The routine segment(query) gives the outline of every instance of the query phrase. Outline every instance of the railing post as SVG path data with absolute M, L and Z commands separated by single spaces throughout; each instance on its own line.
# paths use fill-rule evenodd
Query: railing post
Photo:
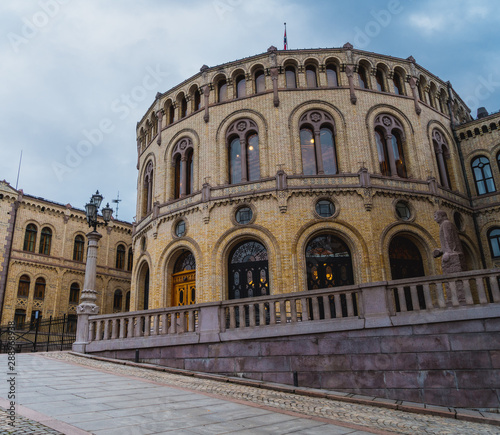
M 391 310 L 389 304 L 390 297 L 389 292 L 393 292 L 392 287 L 388 287 L 386 282 L 381 283 L 375 283 L 371 285 L 361 286 L 358 299 L 358 314 L 361 313 L 365 319 L 365 328 L 391 326 L 391 319 L 390 321 Z M 340 301 L 337 294 L 335 296 L 335 305 L 336 313 L 338 316 Z
M 491 289 L 492 292 L 493 302 L 500 302 L 500 292 L 499 288 L 498 277 L 494 275 L 489 276 L 489 277 Z
M 46 351 L 48 352 L 49 348 L 50 340 L 51 329 L 52 323 L 52 316 L 50 316 L 49 319 L 49 325 L 47 337 Z
M 218 304 L 212 304 L 208 306 L 201 305 L 198 309 L 198 319 L 199 317 L 198 329 L 200 337 L 200 342 L 218 342 L 221 331 L 221 313 L 224 309 L 220 303 Z

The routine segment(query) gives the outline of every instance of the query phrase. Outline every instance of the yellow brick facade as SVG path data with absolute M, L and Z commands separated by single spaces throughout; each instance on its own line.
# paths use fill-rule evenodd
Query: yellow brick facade
M 84 283 L 86 252 L 86 235 L 90 230 L 86 220 L 84 211 L 24 194 L 13 189 L 6 182 L 0 183 L 3 194 L 0 204 L 2 215 L 2 229 L 7 226 L 12 240 L 11 252 L 2 251 L 8 268 L 1 319 L 3 325 L 24 313 L 25 319 L 29 321 L 36 310 L 44 318 L 75 315 L 78 301 L 70 301 L 70 289 L 72 284 L 77 284 L 81 295 Z M 117 289 L 122 292 L 121 311 L 126 309 L 126 295 L 130 290 L 130 278 L 131 272 L 127 270 L 127 257 L 131 242 L 132 225 L 125 222 L 111 221 L 107 227 L 99 227 L 98 231 L 104 236 L 99 241 L 97 275 L 97 303 L 102 314 L 118 311 L 114 306 L 114 296 Z M 49 253 L 42 252 L 41 243 L 42 231 L 48 228 L 51 232 Z M 125 263 L 123 269 L 116 269 L 117 248 L 120 244 L 125 248 Z M 36 229 L 32 251 L 25 243 L 26 231 L 29 225 Z M 83 258 L 75 259 L 74 249 L 76 236 L 81 236 L 83 243 Z M 43 278 L 45 285 L 43 299 L 35 296 L 36 281 Z M 28 278 L 28 295 L 19 295 L 20 282 L 23 276 Z M 14 224 L 4 212 L 12 209 L 16 208 Z
M 452 125 L 472 122 L 466 106 L 452 88 L 409 58 L 405 60 L 356 50 L 348 45 L 338 49 L 279 51 L 273 48 L 260 55 L 211 68 L 203 67 L 199 73 L 164 94 L 160 94 L 137 126 L 138 172 L 137 222 L 134 227 L 133 243 L 135 259 L 131 286 L 131 309 L 156 308 L 175 304 L 173 277 L 175 262 L 187 249 L 196 259 L 196 303 L 229 299 L 231 295 L 230 261 L 234 248 L 244 241 L 257 241 L 266 247 L 268 261 L 268 293 L 274 294 L 308 290 L 306 251 L 314 239 L 320 235 L 332 236 L 346 245 L 350 253 L 353 284 L 394 279 L 391 269 L 390 248 L 392 240 L 400 238 L 418 248 L 424 275 L 441 274 L 440 260 L 433 257 L 433 251 L 440 247 L 438 224 L 433 219 L 435 210 L 442 209 L 458 224 L 469 270 L 491 267 L 494 261 L 485 249 L 487 228 L 500 223 L 494 202 L 498 203 L 498 196 L 493 194 L 486 210 L 478 214 L 469 196 L 467 185 L 473 184 L 470 172 L 465 179 L 460 153 Z M 337 168 L 335 174 L 305 175 L 300 136 L 303 120 L 314 113 L 326 116 L 334 134 Z M 230 131 L 240 120 L 250 123 L 258 133 L 260 177 L 252 182 L 230 183 Z M 392 123 L 400 130 L 406 175 L 382 174 L 375 132 L 376 125 L 383 127 Z M 183 142 L 192 144 L 192 188 L 185 196 L 176 194 L 176 171 L 181 172 L 189 157 L 176 170 L 176 157 Z M 320 217 L 315 210 L 317 200 L 328 199 L 336 209 L 331 217 Z M 251 208 L 254 217 L 246 224 L 237 224 L 235 214 L 241 206 Z M 444 144 L 442 165 L 447 168 L 448 188 L 443 180 L 443 169 L 438 160 L 436 136 Z M 500 143 L 497 129 L 484 145 L 492 154 Z M 405 218 L 398 217 L 395 206 L 402 201 L 412 213 Z M 297 88 L 287 87 L 287 67 L 295 72 Z M 237 95 L 239 78 L 244 76 L 246 95 Z M 176 225 L 183 221 L 187 232 L 178 238 L 175 233 Z M 221 80 L 226 81 L 227 99 L 220 102 Z M 265 89 L 258 89 L 259 71 L 264 72 Z M 338 83 L 328 82 L 332 68 L 336 70 Z M 318 85 L 312 85 L 307 76 L 312 69 Z M 364 74 L 366 85 L 362 87 L 357 75 Z M 398 80 L 400 88 L 398 95 L 393 82 Z M 494 174 L 500 184 L 497 166 Z

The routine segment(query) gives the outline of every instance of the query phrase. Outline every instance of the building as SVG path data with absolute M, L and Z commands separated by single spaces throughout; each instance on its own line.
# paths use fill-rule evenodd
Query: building
M 1 324 L 14 320 L 17 324 L 37 318 L 61 317 L 65 315 L 76 322 L 76 309 L 84 282 L 86 254 L 86 234 L 90 231 L 86 219 L 84 211 L 26 194 L 11 187 L 7 182 L 3 181 L 0 185 L 0 299 Z M 103 236 L 99 243 L 97 277 L 97 298 L 101 314 L 128 311 L 130 298 L 130 278 L 133 260 L 131 246 L 132 224 L 113 219 L 108 226 L 100 230 Z
M 272 47 L 265 53 L 213 67 L 202 66 L 200 72 L 164 93 L 159 94 L 137 126 L 138 177 L 137 216 L 133 235 L 134 263 L 131 286 L 131 310 L 140 310 L 258 296 L 441 274 L 441 260 L 432 255 L 440 246 L 439 227 L 432 217 L 439 208 L 457 225 L 469 270 L 491 268 L 500 265 L 500 223 L 498 186 L 500 182 L 500 114 L 494 114 L 474 121 L 462 99 L 451 86 L 409 58 L 404 59 L 356 50 L 348 43 L 343 48 L 282 51 Z

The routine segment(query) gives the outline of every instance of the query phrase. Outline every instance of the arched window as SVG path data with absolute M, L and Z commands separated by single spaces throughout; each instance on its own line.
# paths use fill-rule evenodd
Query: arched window
M 364 66 L 360 65 L 359 67 L 358 65 L 358 77 L 359 87 L 363 89 L 367 89 L 369 88 L 368 83 L 368 78 L 366 70 Z
M 125 254 L 126 250 L 124 245 L 120 244 L 117 248 L 116 255 L 116 268 L 119 269 L 123 269 L 125 264 Z
M 176 121 L 175 116 L 175 106 L 171 103 L 168 108 L 168 115 L 167 120 L 168 118 L 168 126 Z
M 26 319 L 26 310 L 22 309 L 16 309 L 14 318 L 15 328 L 18 329 L 18 330 L 23 328 L 23 324 L 25 323 Z
M 335 139 L 335 130 L 333 118 L 325 112 L 318 110 L 313 110 L 303 115 L 299 122 L 301 147 L 303 175 L 330 174 L 338 174 Z
M 265 75 L 263 70 L 259 70 L 255 72 L 255 92 L 258 93 L 264 92 L 266 88 L 265 87 Z
M 230 252 L 228 269 L 229 277 L 228 299 L 236 299 L 269 295 L 268 255 L 265 246 L 259 242 L 255 241 L 246 241 L 239 244 Z
M 255 181 L 260 179 L 260 160 L 259 143 L 258 128 L 255 122 L 249 119 L 243 119 L 234 122 L 229 128 L 226 134 L 226 141 L 228 145 L 229 163 L 229 172 L 230 184 L 234 184 L 249 181 Z
M 217 86 L 218 92 L 218 102 L 223 102 L 227 100 L 227 83 L 225 79 L 220 79 Z
M 496 190 L 494 182 L 491 168 L 490 163 L 488 158 L 484 156 L 480 156 L 476 158 L 471 162 L 472 170 L 478 196 L 488 193 L 495 192 Z
M 17 297 L 20 298 L 28 298 L 29 294 L 30 284 L 30 277 L 27 275 L 22 275 L 19 281 Z
M 307 274 L 307 284 L 309 290 L 334 287 L 338 286 L 354 284 L 352 262 L 350 250 L 344 242 L 339 238 L 330 234 L 325 234 L 314 237 L 307 245 L 305 253 Z
M 127 271 L 132 271 L 133 263 L 133 251 L 131 246 L 128 251 L 128 258 L 127 267 Z
M 46 255 L 50 255 L 52 233 L 52 231 L 49 227 L 45 227 L 44 227 L 41 232 L 40 244 L 39 249 L 39 253 L 42 254 Z
M 33 224 L 28 224 L 26 228 L 24 241 L 23 250 L 25 251 L 34 252 L 35 250 L 36 239 L 37 233 L 37 227 Z
M 426 98 L 425 97 L 426 93 L 425 88 L 426 90 L 426 81 L 425 77 L 421 76 L 420 75 L 418 86 L 419 99 L 423 102 L 425 103 L 426 102 Z
M 113 312 L 120 312 L 122 308 L 123 293 L 122 292 L 120 289 L 116 289 L 114 293 L 113 304 Z
M 130 292 L 129 290 L 126 294 L 125 303 L 125 311 L 130 311 Z
M 72 283 L 70 287 L 69 302 L 71 304 L 78 304 L 80 295 L 80 287 L 78 283 Z
M 287 66 L 285 69 L 286 87 L 289 89 L 293 89 L 297 88 L 296 75 L 295 68 L 292 66 Z
M 495 227 L 497 228 L 493 228 L 488 231 L 488 239 L 492 258 L 499 258 L 500 256 L 500 228 Z
M 196 270 L 196 263 L 194 255 L 189 251 L 184 251 L 186 252 L 182 253 L 176 261 L 174 266 L 174 270 L 173 273 L 177 273 L 182 272 Z
M 306 66 L 306 78 L 307 86 L 310 88 L 316 88 L 317 86 L 317 79 L 316 70 L 315 66 L 311 65 L 307 65 L 309 66 Z
M 385 76 L 382 70 L 383 69 L 377 68 L 376 74 L 377 90 L 380 92 L 386 92 L 387 90 L 385 84 Z
M 433 143 L 438 169 L 439 174 L 440 184 L 444 187 L 451 189 L 451 184 L 450 180 L 448 164 L 450 156 L 448 145 L 446 140 L 440 132 L 435 129 L 432 134 Z
M 338 85 L 338 78 L 337 67 L 334 63 L 330 63 L 326 65 L 326 69 L 327 81 L 329 87 L 337 87 Z
M 183 137 L 179 140 L 174 147 L 172 154 L 172 163 L 174 167 L 174 198 L 179 198 L 193 193 L 193 144 L 190 138 Z
M 394 93 L 398 95 L 404 95 L 402 78 L 399 72 L 394 72 L 393 77 Z
M 246 83 L 245 76 L 243 75 L 239 75 L 236 79 L 236 96 L 237 98 L 241 98 L 246 96 Z
M 45 279 L 40 277 L 36 279 L 35 284 L 34 299 L 41 300 L 43 300 L 45 296 L 45 291 L 46 283 Z
M 150 212 L 152 208 L 153 174 L 153 165 L 152 161 L 149 161 L 146 166 L 146 171 L 145 169 L 143 184 L 143 217 Z
M 84 237 L 81 235 L 77 235 L 75 238 L 74 242 L 73 259 L 75 261 L 83 261 L 84 247 L 85 242 L 84 241 Z
M 183 96 L 181 100 L 180 108 L 181 110 L 180 118 L 183 118 L 187 116 L 187 101 L 185 96 Z
M 199 89 L 196 89 L 194 92 L 193 105 L 193 111 L 197 111 L 201 109 L 201 95 Z
M 403 145 L 405 138 L 404 131 L 400 122 L 395 118 L 390 115 L 384 114 L 376 117 L 375 122 L 375 138 L 379 160 L 380 170 L 382 175 L 391 176 L 395 176 L 405 178 L 407 177 L 407 172 L 404 154 Z

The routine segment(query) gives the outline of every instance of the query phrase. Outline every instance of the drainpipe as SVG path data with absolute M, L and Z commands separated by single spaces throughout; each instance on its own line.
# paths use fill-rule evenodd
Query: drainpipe
M 469 198 L 469 202 L 470 206 L 473 210 L 473 220 L 475 233 L 477 238 L 480 250 L 480 256 L 483 269 L 487 268 L 486 267 L 486 260 L 484 255 L 484 251 L 480 235 L 479 226 L 477 220 L 476 214 L 473 208 L 472 195 L 466 171 L 460 140 L 455 130 L 455 127 L 452 109 L 452 85 L 448 80 L 447 84 L 448 94 L 448 107 L 450 118 L 450 122 L 451 128 L 453 135 L 454 140 L 457 146 L 460 161 L 464 177 L 466 188 L 467 194 Z

